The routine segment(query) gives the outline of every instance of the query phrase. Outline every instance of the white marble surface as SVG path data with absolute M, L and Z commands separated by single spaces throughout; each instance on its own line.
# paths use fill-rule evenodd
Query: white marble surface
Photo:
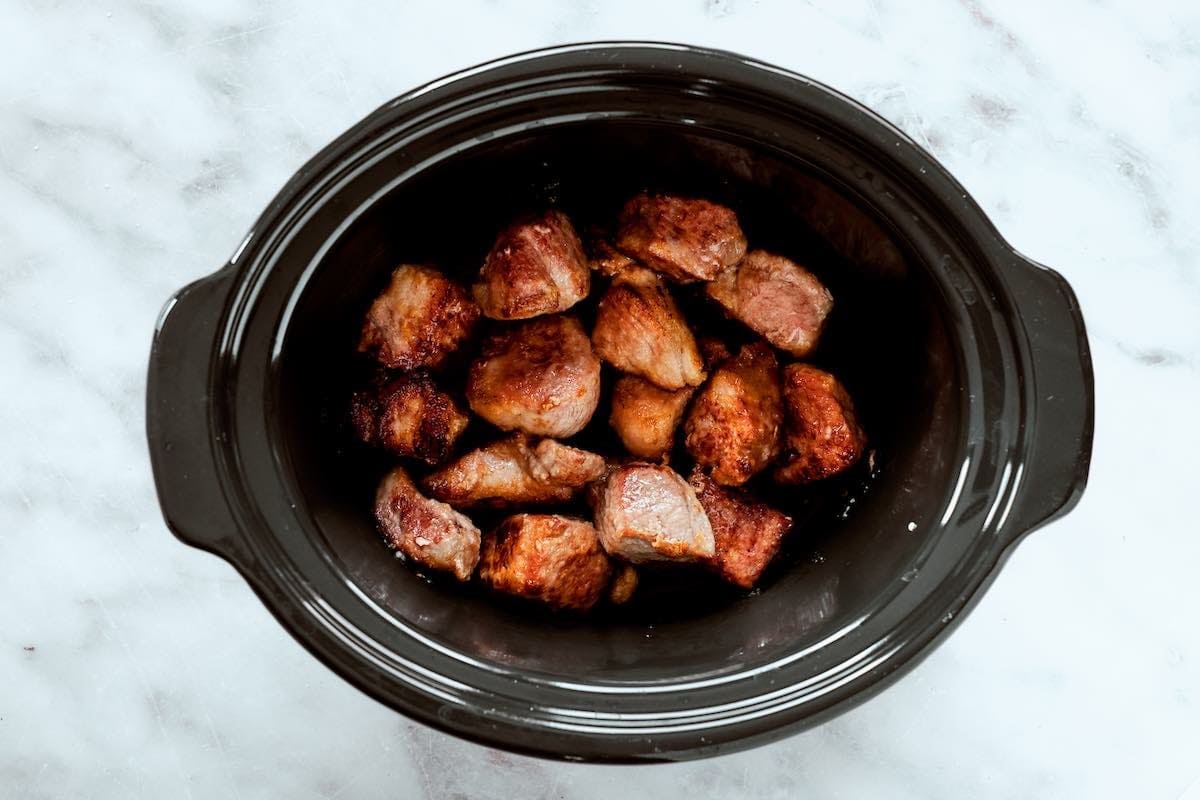
M 5 797 L 453 797 L 608 798 L 614 796 L 932 798 L 1200 798 L 1200 531 L 1194 458 L 1200 447 L 1200 6 L 1191 0 L 1066 0 L 1062 2 L 843 0 L 824 5 L 790 0 L 366 2 L 227 0 L 61 2 L 10 0 L 0 12 L 0 679 L 0 781 Z M 541 45 L 596 38 L 676 39 L 742 51 L 828 81 L 896 121 L 950 167 L 1017 247 L 1063 272 L 1079 293 L 1090 327 L 1097 374 L 1097 435 L 1091 487 L 1075 514 L 1027 539 L 979 606 L 944 647 L 883 696 L 817 730 L 747 753 L 681 765 L 628 768 L 558 764 L 502 754 L 431 731 L 378 706 L 336 678 L 290 639 L 225 563 L 176 543 L 160 522 L 143 439 L 144 364 L 155 317 L 170 291 L 220 265 L 271 195 L 309 155 L 376 105 L 415 84 L 490 57 Z

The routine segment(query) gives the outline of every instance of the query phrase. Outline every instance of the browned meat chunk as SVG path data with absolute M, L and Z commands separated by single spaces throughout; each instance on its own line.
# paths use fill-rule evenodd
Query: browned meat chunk
M 706 200 L 666 195 L 641 194 L 628 201 L 620 213 L 616 246 L 649 267 L 678 282 L 711 281 L 723 270 L 741 260 L 746 251 L 746 240 L 733 210 Z
M 424 487 L 434 497 L 458 507 L 505 507 L 520 503 L 560 503 L 568 501 L 589 483 L 599 479 L 605 472 L 605 461 L 601 456 L 547 439 L 532 444 L 525 434 L 519 433 L 468 453 L 442 469 L 426 477 Z
M 372 304 L 367 313 L 358 348 L 360 352 L 371 353 L 386 367 L 406 370 L 438 366 L 470 335 L 479 317 L 479 309 L 466 290 L 433 267 L 406 264 L 397 267 L 387 288 Z
M 659 561 L 696 562 L 711 559 L 714 554 L 713 531 L 693 490 L 684 479 L 668 467 L 642 463 L 633 463 L 617 467 L 610 472 L 603 486 L 595 512 L 596 526 L 602 544 L 608 553 L 636 564 Z
M 620 605 L 628 602 L 632 597 L 638 585 L 638 575 L 636 569 L 628 564 L 623 564 L 618 570 L 610 585 L 608 596 L 609 602 L 615 605 Z
M 438 389 L 431 377 L 424 370 L 401 375 L 378 388 L 356 393 L 352 401 L 352 421 L 359 436 L 365 443 L 380 446 L 397 455 L 414 457 L 431 464 L 439 463 L 449 456 L 456 440 L 468 424 L 468 417 L 458 407 L 450 396 Z
M 791 518 L 763 503 L 756 501 L 744 492 L 723 487 L 699 469 L 695 469 L 689 479 L 711 524 L 714 536 L 715 552 L 712 565 L 724 578 L 746 589 L 752 588 L 768 564 L 779 551 L 783 538 L 792 526 Z
M 799 357 L 805 357 L 815 348 L 826 318 L 832 309 L 832 295 L 810 272 L 786 258 L 759 250 L 748 253 L 738 266 L 725 272 L 705 289 L 730 314 L 764 337 L 771 345 Z
M 597 239 L 592 242 L 590 249 L 592 254 L 588 264 L 590 268 L 608 277 L 613 277 L 628 268 L 638 266 L 633 259 L 617 250 L 606 239 Z
M 462 581 L 469 579 L 479 558 L 481 534 L 469 518 L 445 504 L 423 496 L 402 467 L 396 467 L 384 478 L 376 494 L 375 514 L 379 528 L 388 544 L 408 559 L 428 568 L 447 571 Z
M 576 319 L 561 315 L 535 319 L 497 333 L 484 343 L 481 355 L 470 367 L 466 391 L 469 406 L 482 417 L 503 430 L 521 430 L 534 435 L 564 437 L 575 434 L 588 423 L 599 401 L 600 385 L 600 364 L 582 327 Z
M 516 320 L 564 311 L 586 296 L 590 287 L 590 273 L 580 240 L 566 215 L 552 209 L 535 218 L 514 223 L 499 234 L 482 267 L 479 282 L 473 288 L 474 296 L 486 317 L 502 320 Z
M 637 376 L 623 375 L 614 384 L 610 422 L 628 452 L 641 458 L 658 459 L 669 451 L 674 441 L 674 434 L 694 390 L 689 388 L 672 391 L 662 389 Z
M 542 602 L 554 607 L 584 610 L 591 608 L 604 595 L 612 573 L 612 564 L 599 543 L 595 529 L 587 521 L 556 515 L 519 514 L 503 520 L 494 533 L 484 538 L 480 563 L 480 577 L 485 584 L 498 591 Z
M 714 479 L 725 485 L 741 485 L 767 465 L 778 453 L 783 414 L 777 360 L 772 350 L 763 342 L 743 347 L 737 356 L 722 363 L 697 395 L 685 424 L 685 446 L 699 464 L 711 468 Z
M 783 390 L 786 420 L 782 463 L 774 472 L 776 481 L 789 484 L 807 483 L 829 477 L 853 465 L 861 455 L 866 443 L 866 437 L 856 418 L 851 398 L 839 381 L 830 373 L 805 364 L 792 364 L 783 369 Z
M 619 273 L 599 304 L 592 339 L 597 355 L 622 371 L 638 375 L 664 389 L 675 390 L 702 383 L 705 375 L 695 338 L 662 280 L 648 269 L 631 268 Z

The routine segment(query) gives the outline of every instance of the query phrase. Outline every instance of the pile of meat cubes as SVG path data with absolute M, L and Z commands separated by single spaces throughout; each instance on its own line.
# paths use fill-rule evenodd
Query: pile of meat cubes
M 793 521 L 741 487 L 763 470 L 779 484 L 801 484 L 824 479 L 853 465 L 866 445 L 848 393 L 833 375 L 801 361 L 814 350 L 834 298 L 807 269 L 779 254 L 750 249 L 734 211 L 704 199 L 643 193 L 626 202 L 613 234 L 584 246 L 567 216 L 556 209 L 512 224 L 499 234 L 469 290 L 430 265 L 401 264 L 367 312 L 359 348 L 382 364 L 384 377 L 352 399 L 353 426 L 362 440 L 409 461 L 390 470 L 378 488 L 374 513 L 386 542 L 411 563 L 467 581 L 473 576 L 495 590 L 561 608 L 588 610 L 602 599 L 622 603 L 635 591 L 638 567 L 676 561 L 709 569 L 741 588 L 751 588 L 778 550 Z M 731 353 L 724 342 L 691 329 L 672 293 L 689 284 L 752 334 L 750 342 Z M 608 457 L 564 443 L 590 423 L 605 391 L 610 392 L 613 445 Z M 455 446 L 465 428 L 483 423 L 491 441 L 465 453 Z M 570 309 L 590 295 L 594 283 L 599 299 L 590 333 Z M 495 528 L 482 533 L 469 514 L 483 508 L 510 512 Z M 445 390 L 447 364 L 468 362 L 463 392 Z M 573 502 L 591 509 L 591 519 L 553 512 Z M 602 386 L 602 361 L 616 374 L 610 386 Z M 680 436 L 687 457 L 669 464 Z M 414 481 L 409 468 L 422 464 L 423 478 Z

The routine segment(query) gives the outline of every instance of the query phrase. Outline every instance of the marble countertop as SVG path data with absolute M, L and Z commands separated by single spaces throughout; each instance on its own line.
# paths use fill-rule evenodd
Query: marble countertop
M 337 797 L 606 798 L 615 796 L 927 798 L 1200 798 L 1200 531 L 1193 505 L 1200 487 L 1191 458 L 1200 448 L 1200 6 L 1193 2 L 948 0 L 917 5 L 890 0 L 848 0 L 824 4 L 788 0 L 368 2 L 213 0 L 44 3 L 7 3 L 0 30 L 0 631 L 0 782 L 8 797 Z M 1062 271 L 1078 292 L 1090 328 L 1097 382 L 1096 446 L 1090 487 L 1076 512 L 1025 540 L 977 608 L 943 647 L 883 695 L 817 729 L 749 752 L 673 766 L 611 767 L 554 763 L 488 750 L 415 724 L 366 698 L 313 659 L 280 628 L 229 565 L 176 542 L 161 521 L 149 473 L 143 422 L 145 364 L 155 318 L 170 292 L 223 263 L 265 203 L 304 160 L 375 106 L 411 86 L 484 59 L 554 43 L 601 38 L 676 40 L 736 50 L 800 71 L 840 88 L 900 125 L 950 168 L 1019 250 Z

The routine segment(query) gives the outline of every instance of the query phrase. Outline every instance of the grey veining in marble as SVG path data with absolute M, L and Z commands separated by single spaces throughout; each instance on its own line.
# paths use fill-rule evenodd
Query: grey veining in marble
M 239 0 L 10 1 L 0 12 L 0 643 L 0 783 L 5 797 L 453 797 L 608 798 L 614 796 L 932 798 L 1200 798 L 1200 527 L 1195 512 L 1200 426 L 1200 8 L 1195 2 L 951 0 L 918 4 L 892 1 L 692 0 L 685 2 L 482 0 L 390 3 Z M 1097 379 L 1097 438 L 1091 487 L 1075 514 L 1024 541 L 984 600 L 943 648 L 879 698 L 815 731 L 746 753 L 683 765 L 619 768 L 550 763 L 496 752 L 418 726 L 372 702 L 328 672 L 283 632 L 228 565 L 174 541 L 158 516 L 143 440 L 144 367 L 156 314 L 171 291 L 223 263 L 263 205 L 307 157 L 370 109 L 411 86 L 487 58 L 552 43 L 599 38 L 673 39 L 741 51 L 826 80 L 900 125 L 950 168 L 1019 250 L 1062 271 L 1078 291 L 1092 335 Z

